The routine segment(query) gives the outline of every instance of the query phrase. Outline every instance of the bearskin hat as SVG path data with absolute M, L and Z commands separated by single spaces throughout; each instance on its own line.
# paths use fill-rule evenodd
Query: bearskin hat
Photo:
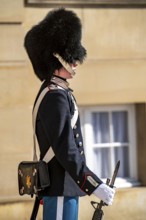
M 61 9 L 56 9 L 49 12 L 45 18 L 39 23 L 31 28 L 27 33 L 24 40 L 24 46 L 26 50 L 31 62 L 35 73 L 41 81 L 45 79 L 49 79 L 53 74 L 55 69 L 58 69 L 65 65 L 64 63 L 68 64 L 77 62 L 82 63 L 86 55 L 86 50 L 81 44 L 82 27 L 80 20 L 74 12 L 63 8 L 59 8 Z

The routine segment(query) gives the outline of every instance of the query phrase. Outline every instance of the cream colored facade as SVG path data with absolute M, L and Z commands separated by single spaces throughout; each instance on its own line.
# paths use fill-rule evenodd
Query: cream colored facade
M 32 137 L 31 110 L 36 93 L 40 85 L 39 80 L 34 76 L 33 71 L 27 56 L 23 47 L 23 42 L 25 34 L 30 27 L 42 19 L 51 8 L 28 8 L 24 7 L 23 0 L 0 0 L 0 100 L 0 148 L 1 152 L 0 157 L 0 220 L 20 220 L 20 216 L 25 215 L 21 219 L 29 219 L 28 215 L 31 211 L 32 205 L 28 196 L 22 198 L 18 195 L 17 182 L 17 169 L 18 163 L 22 160 L 30 160 L 32 153 Z M 71 87 L 75 90 L 75 94 L 79 105 L 98 105 L 105 104 L 138 103 L 145 105 L 146 99 L 146 9 L 106 9 L 102 8 L 90 9 L 89 8 L 83 9 L 79 8 L 74 10 L 82 20 L 83 28 L 83 43 L 88 51 L 88 55 L 84 65 L 80 66 L 76 76 L 71 83 Z M 105 208 L 105 220 L 107 215 L 111 219 L 123 218 L 129 220 L 146 220 L 146 210 L 145 206 L 146 200 L 146 187 L 139 187 L 137 188 L 125 189 L 117 190 L 117 195 L 114 203 L 112 207 Z M 80 214 L 79 220 L 89 220 L 93 211 L 89 201 L 96 198 L 85 197 L 85 199 L 81 199 Z M 139 151 L 138 158 L 138 165 L 145 170 L 146 140 L 144 138 L 143 142 L 138 142 L 144 147 Z M 139 168 L 140 177 L 143 181 L 143 185 L 146 185 L 146 174 Z M 141 129 L 144 136 L 145 130 Z M 144 155 L 141 160 L 140 154 Z M 143 118 L 145 121 L 145 110 Z M 41 220 L 41 211 L 39 218 Z

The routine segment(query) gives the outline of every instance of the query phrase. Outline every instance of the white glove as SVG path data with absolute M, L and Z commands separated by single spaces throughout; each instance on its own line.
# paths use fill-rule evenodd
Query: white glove
M 115 193 L 115 189 L 114 189 L 110 187 L 104 183 L 100 184 L 102 185 L 99 185 L 93 193 L 93 194 L 103 201 L 105 203 L 108 205 L 112 205 L 113 200 Z

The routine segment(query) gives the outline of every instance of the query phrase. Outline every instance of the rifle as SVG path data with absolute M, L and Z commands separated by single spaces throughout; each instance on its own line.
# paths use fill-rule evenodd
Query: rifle
M 102 205 L 103 206 L 107 205 L 101 200 L 98 204 L 98 202 L 91 201 L 91 203 L 93 207 L 95 210 L 93 215 L 92 220 L 102 220 L 104 214 L 102 209 Z M 118 161 L 115 168 L 111 181 L 108 177 L 106 183 L 106 184 L 110 186 L 112 188 L 114 187 L 114 183 L 120 166 L 120 161 Z
M 40 202 L 40 200 L 36 195 L 33 208 L 31 215 L 30 220 L 36 220 L 36 218 L 38 213 Z

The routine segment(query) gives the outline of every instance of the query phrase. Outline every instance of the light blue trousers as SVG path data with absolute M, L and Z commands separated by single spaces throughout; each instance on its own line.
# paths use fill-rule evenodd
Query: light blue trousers
M 43 200 L 43 220 L 78 220 L 78 197 L 44 197 Z

